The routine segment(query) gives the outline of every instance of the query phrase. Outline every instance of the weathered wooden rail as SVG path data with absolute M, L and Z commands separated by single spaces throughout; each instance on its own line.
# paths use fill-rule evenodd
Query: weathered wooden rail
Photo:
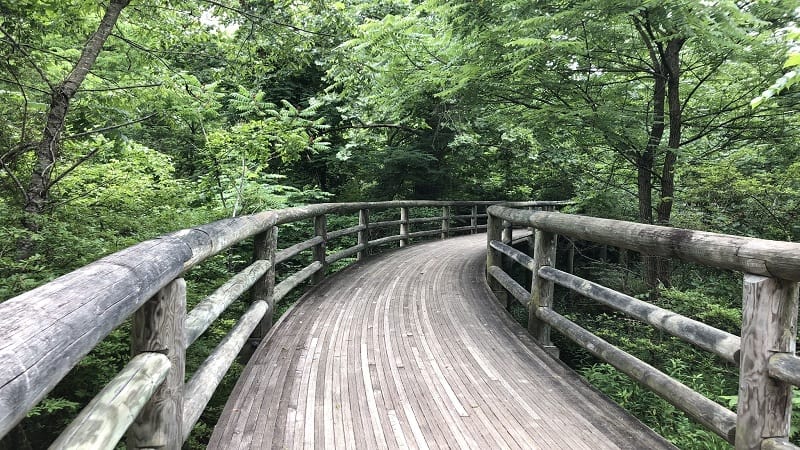
M 497 205 L 488 208 L 487 249 L 487 279 L 492 289 L 507 299 L 515 299 L 529 309 L 528 329 L 539 344 L 557 353 L 550 340 L 550 331 L 554 329 L 651 390 L 739 449 L 760 449 L 799 448 L 789 443 L 792 385 L 800 386 L 800 359 L 795 354 L 800 268 L 800 244 L 757 239 L 542 211 L 533 212 Z M 743 322 L 740 337 L 612 290 L 555 268 L 557 235 L 620 247 L 650 255 L 680 259 L 716 268 L 743 272 Z M 740 367 L 737 413 L 714 402 L 653 367 L 607 342 L 553 310 L 554 283 L 562 286 L 666 332 Z M 533 257 L 510 246 L 509 224 L 535 228 Z M 531 287 L 527 289 L 515 281 L 504 269 L 505 260 L 515 262 L 533 273 Z
M 0 438 L 8 433 L 88 352 L 124 321 L 133 316 L 132 357 L 126 367 L 91 402 L 50 448 L 113 448 L 126 433 L 128 448 L 180 448 L 231 364 L 249 341 L 262 339 L 271 327 L 273 305 L 305 281 L 320 282 L 330 264 L 352 256 L 363 259 L 373 247 L 390 244 L 409 245 L 412 239 L 428 236 L 448 237 L 451 233 L 464 232 L 475 233 L 486 227 L 479 209 L 498 202 L 395 201 L 367 203 L 321 204 L 267 212 L 223 220 L 147 241 L 106 257 L 22 295 L 0 303 Z M 208 258 L 249 238 L 253 238 L 254 262 L 187 312 L 185 273 Z M 184 382 L 185 350 L 234 302 L 249 291 L 251 299 L 249 309 L 188 381 Z M 283 249 L 278 250 L 278 226 L 311 218 L 315 236 Z M 313 255 L 313 262 L 275 284 L 275 266 L 309 250 Z M 348 228 L 328 231 L 326 216 L 358 213 L 359 224 Z M 333 254 L 327 249 L 333 239 L 357 234 L 357 244 Z M 370 223 L 370 210 L 399 209 L 399 219 Z M 442 208 L 441 216 L 411 218 L 412 208 Z M 398 234 L 371 240 L 371 229 L 397 227 Z M 437 223 L 436 229 L 412 231 L 414 224 Z M 515 206 L 555 205 L 561 202 L 527 202 Z M 453 214 L 457 208 L 469 209 L 469 214 Z

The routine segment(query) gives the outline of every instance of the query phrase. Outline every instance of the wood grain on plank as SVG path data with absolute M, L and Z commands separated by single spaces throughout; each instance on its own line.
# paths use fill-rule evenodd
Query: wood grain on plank
M 486 241 L 484 235 L 471 235 L 392 251 L 357 264 L 323 281 L 305 296 L 286 319 L 279 323 L 254 355 L 238 383 L 213 434 L 209 449 L 228 449 L 231 442 L 247 442 L 241 448 L 277 448 L 300 447 L 315 448 L 548 448 L 561 449 L 673 448 L 557 362 L 551 359 L 491 296 L 483 278 Z M 240 423 L 255 415 L 260 419 L 252 432 Z M 255 390 L 253 378 L 270 379 Z M 256 407 L 270 409 L 265 417 Z

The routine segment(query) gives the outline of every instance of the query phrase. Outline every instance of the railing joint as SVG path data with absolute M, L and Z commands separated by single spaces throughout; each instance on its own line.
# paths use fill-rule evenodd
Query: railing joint
M 363 246 L 363 249 L 358 251 L 357 256 L 357 261 L 361 261 L 369 256 L 370 225 L 369 214 L 369 209 L 359 209 L 359 225 L 363 227 L 358 233 L 358 238 L 357 243 L 359 246 Z

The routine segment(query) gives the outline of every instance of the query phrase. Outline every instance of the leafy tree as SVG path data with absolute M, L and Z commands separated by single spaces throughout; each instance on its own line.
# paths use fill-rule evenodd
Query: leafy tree
M 64 2 L 22 0 L 0 4 L 0 228 L 0 299 L 7 298 L 117 249 L 173 229 L 255 211 L 321 199 L 364 200 L 397 198 L 576 199 L 576 210 L 595 215 L 782 239 L 800 239 L 800 157 L 797 153 L 796 54 L 785 55 L 785 44 L 796 38 L 792 1 L 722 2 L 604 0 L 540 1 L 347 0 L 331 2 L 292 0 L 194 0 L 178 2 L 77 0 Z M 127 357 L 125 329 L 116 333 L 33 413 L 25 440 L 40 431 L 46 441 L 93 394 Z M 650 287 L 673 284 L 661 301 L 698 305 L 690 314 L 728 326 L 733 306 L 716 301 L 729 295 L 736 282 L 722 278 L 700 281 L 645 256 L 642 260 Z M 236 249 L 191 273 L 195 296 L 210 290 L 246 259 Z M 615 395 L 632 390 L 601 366 L 586 371 Z M 662 347 L 636 340 L 628 343 L 641 354 L 661 352 Z M 654 418 L 651 399 L 632 403 L 632 408 Z M 664 426 L 695 437 L 685 421 L 670 421 Z M 213 344 L 208 340 L 190 358 L 196 363 Z M 220 337 L 232 319 L 226 318 L 208 335 Z M 696 291 L 701 284 L 724 287 L 724 293 Z M 211 428 L 205 423 L 192 441 L 200 444 Z M 644 293 L 644 284 L 625 282 L 622 288 Z M 614 318 L 599 321 L 615 335 Z M 86 386 L 85 373 L 103 374 Z M 592 266 L 603 277 L 611 269 Z M 707 381 L 718 374 L 703 368 Z
M 272 160 L 278 159 L 284 162 L 296 160 L 302 152 L 324 151 L 328 149 L 328 143 L 317 139 L 319 132 L 324 129 L 323 119 L 316 118 L 313 106 L 301 111 L 284 99 L 281 109 L 274 104 L 264 101 L 264 92 L 251 93 L 241 86 L 238 92 L 232 94 L 231 104 L 239 116 L 249 120 L 235 125 L 229 130 L 216 130 L 208 134 L 206 144 L 200 153 L 202 167 L 207 167 L 209 172 L 200 177 L 200 187 L 205 193 L 216 192 L 223 208 L 235 217 L 242 212 L 251 213 L 277 206 L 270 198 L 271 193 L 286 188 L 273 185 L 272 181 L 282 178 L 268 172 Z
M 590 0 L 575 2 L 445 2 L 429 1 L 414 5 L 404 3 L 409 13 L 363 24 L 359 36 L 343 46 L 355 62 L 331 71 L 343 93 L 359 91 L 361 95 L 348 107 L 365 120 L 380 120 L 425 129 L 424 114 L 413 108 L 420 98 L 435 98 L 448 109 L 443 126 L 471 138 L 456 138 L 461 152 L 480 153 L 482 148 L 505 147 L 504 139 L 516 129 L 529 130 L 527 155 L 574 177 L 590 176 L 596 183 L 579 183 L 594 190 L 612 188 L 622 195 L 633 194 L 637 205 L 637 220 L 671 226 L 680 171 L 689 161 L 713 159 L 767 135 L 788 137 L 794 133 L 781 108 L 755 113 L 747 106 L 754 93 L 764 88 L 779 67 L 771 31 L 792 19 L 781 2 L 741 7 L 732 1 L 706 5 L 679 0 L 668 2 L 609 2 Z M 645 256 L 646 278 L 651 285 L 670 285 L 669 265 Z M 519 154 L 509 163 L 495 156 L 488 164 L 525 175 L 526 158 Z M 598 194 L 585 189 L 577 195 L 593 197 Z M 355 71 L 356 64 L 371 70 Z
M 751 106 L 755 108 L 768 99 L 781 92 L 790 88 L 800 80 L 800 70 L 797 69 L 800 65 L 800 51 L 798 51 L 798 39 L 800 39 L 800 31 L 795 27 L 787 33 L 786 38 L 789 43 L 794 46 L 789 51 L 789 55 L 783 67 L 790 70 L 773 83 L 770 87 L 757 97 L 751 100 Z
M 44 126 L 39 140 L 30 143 L 23 140 L 2 157 L 4 167 L 21 153 L 29 149 L 34 149 L 35 160 L 26 185 L 15 177 L 11 171 L 7 171 L 16 184 L 24 198 L 24 212 L 36 215 L 44 212 L 53 182 L 53 169 L 60 156 L 61 136 L 64 129 L 68 109 L 73 98 L 94 65 L 121 12 L 128 4 L 129 0 L 111 0 L 105 10 L 96 30 L 92 33 L 71 70 L 62 80 L 56 83 L 51 80 L 10 32 L 2 28 L 2 33 L 6 39 L 23 58 L 27 58 L 47 86 L 50 99 L 44 120 Z M 20 254 L 23 259 L 33 253 L 32 242 L 24 238 L 20 243 Z M 35 219 L 26 217 L 23 223 L 29 231 L 38 231 L 39 225 Z M 24 115 L 21 135 L 24 135 L 27 119 Z M 22 82 L 16 82 L 21 92 L 25 92 Z M 28 103 L 24 97 L 23 102 Z M 13 68 L 10 72 L 14 74 Z

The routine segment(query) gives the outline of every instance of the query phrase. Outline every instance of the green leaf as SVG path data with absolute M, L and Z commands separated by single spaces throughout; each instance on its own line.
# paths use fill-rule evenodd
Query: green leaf
M 792 67 L 800 65 L 800 53 L 793 53 L 789 55 L 789 56 L 783 67 L 786 68 Z

